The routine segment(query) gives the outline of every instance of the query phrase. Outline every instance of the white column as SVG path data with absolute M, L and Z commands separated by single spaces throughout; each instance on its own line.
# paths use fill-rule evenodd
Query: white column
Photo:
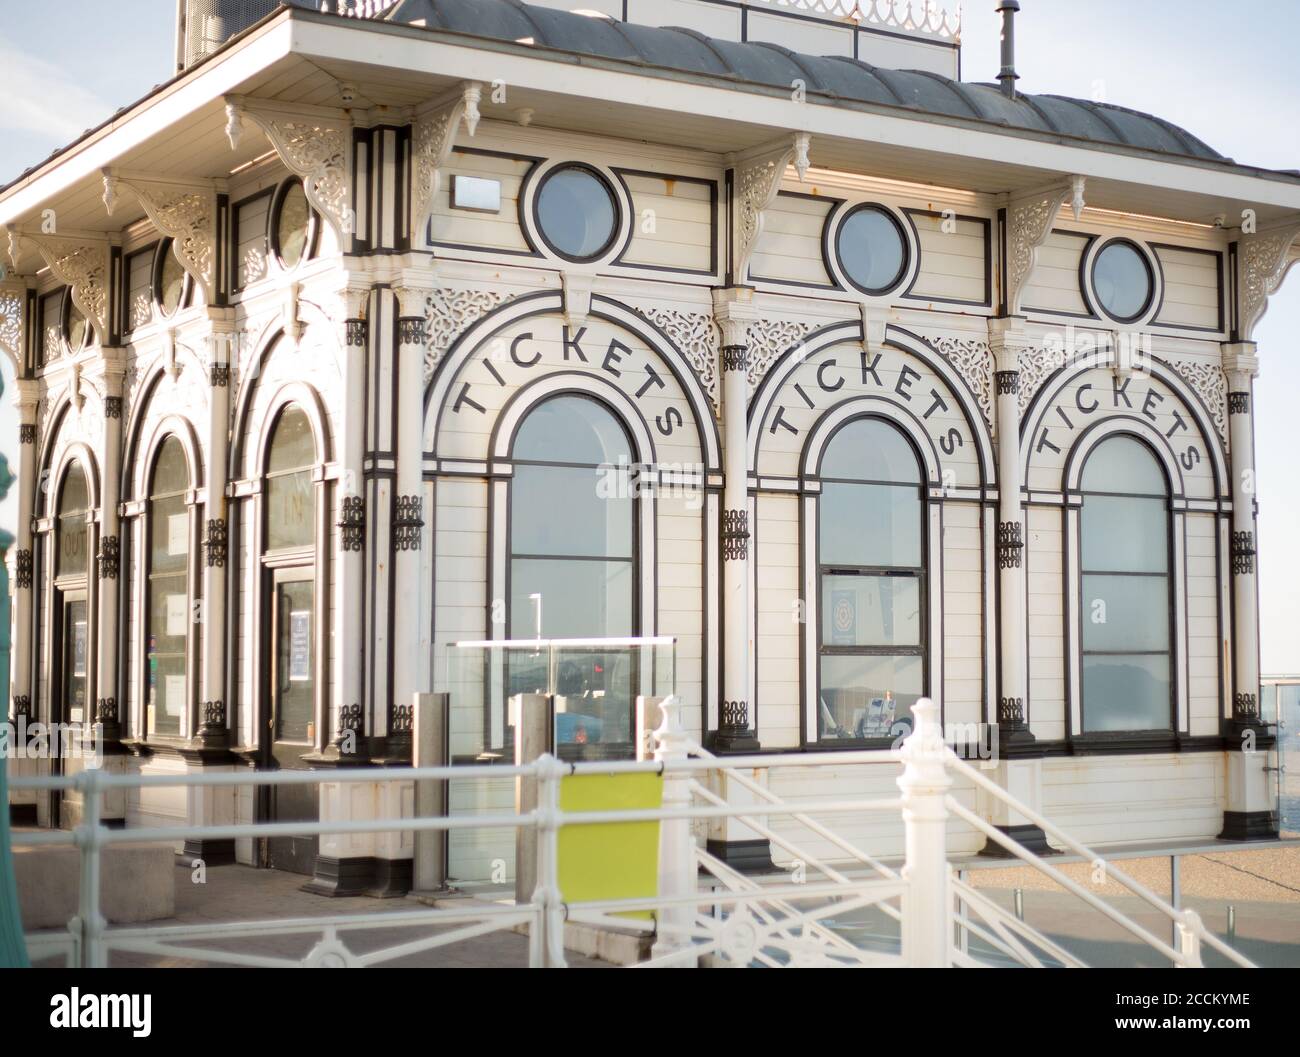
M 226 679 L 227 665 L 226 589 L 229 554 L 228 473 L 230 434 L 230 367 L 234 360 L 236 333 L 225 321 L 214 325 L 210 340 L 211 355 L 208 367 L 209 413 L 207 428 L 206 500 L 201 575 L 203 605 L 201 626 L 202 654 L 198 739 L 207 745 L 224 747 L 229 741 L 229 711 L 227 707 Z
M 1258 374 L 1259 364 L 1254 343 L 1247 342 L 1224 346 L 1223 363 L 1228 379 L 1229 427 L 1233 501 L 1231 547 L 1235 644 L 1233 656 L 1234 666 L 1233 721 L 1255 725 L 1259 718 L 1259 648 L 1255 510 L 1256 506 L 1253 407 L 1253 379 Z
M 91 574 L 98 577 L 98 622 L 97 697 L 94 707 L 94 721 L 103 724 L 106 741 L 116 741 L 120 735 L 119 704 L 122 700 L 117 675 L 119 649 L 118 622 L 118 588 L 121 567 L 120 544 L 120 495 L 124 365 L 121 349 L 103 348 L 105 394 L 101 462 L 101 509 L 98 553 Z
M 720 703 L 714 747 L 720 751 L 753 751 L 760 746 L 750 723 L 750 659 L 753 646 L 749 561 L 750 545 L 747 440 L 748 370 L 748 325 L 756 316 L 750 288 L 714 291 L 714 315 L 722 331 L 721 369 L 724 464 L 724 483 L 721 544 L 723 584 L 722 599 L 723 699 Z
M 396 363 L 398 402 L 396 444 L 396 504 L 394 528 L 394 601 L 392 703 L 390 742 L 409 750 L 413 721 L 413 695 L 426 688 L 428 664 L 421 659 L 421 605 L 425 595 L 420 551 L 427 514 L 424 508 L 423 453 L 424 397 L 425 305 L 433 286 L 427 266 L 418 281 L 404 275 L 403 284 L 394 289 L 398 309 Z
M 36 491 L 37 432 L 36 425 L 39 385 L 35 379 L 21 379 L 16 382 L 14 402 L 19 415 L 19 446 L 17 454 L 18 502 L 15 537 L 15 568 L 13 598 L 13 651 L 11 661 L 11 706 L 14 717 L 24 714 L 32 721 L 33 680 L 32 676 L 34 543 L 32 529 Z
M 1016 798 L 1035 808 L 1041 804 L 1041 760 L 1035 755 L 1035 739 L 1029 728 L 1029 698 L 1027 680 L 1027 605 L 1026 532 L 1022 499 L 1022 471 L 1019 446 L 1019 356 L 1028 343 L 1021 317 L 989 319 L 990 346 L 995 362 L 995 422 L 997 435 L 998 507 L 996 554 L 998 578 L 997 612 L 999 681 L 996 714 L 997 744 L 996 781 Z M 1025 846 L 1042 855 L 1052 851 L 1041 829 L 997 799 L 988 804 L 990 822 Z M 1010 855 L 997 842 L 989 840 L 980 853 L 998 858 Z
M 339 409 L 339 477 L 335 523 L 339 529 L 335 561 L 333 634 L 336 644 L 352 644 L 334 651 L 334 685 L 331 721 L 334 752 L 343 748 L 347 732 L 356 730 L 364 711 L 365 644 L 364 594 L 365 572 L 366 503 L 364 491 L 364 466 L 366 402 L 356 396 L 366 391 L 371 285 L 368 280 L 351 283 L 341 294 L 345 319 L 343 323 L 345 399 Z
M 1034 741 L 1028 727 L 1026 619 L 1027 600 L 1025 558 L 1025 531 L 1022 506 L 1022 478 L 1019 447 L 1019 353 L 1026 343 L 1021 317 L 989 319 L 990 346 L 995 360 L 998 496 L 997 558 L 999 591 L 998 610 L 1000 676 L 996 722 L 1003 747 Z
M 1223 839 L 1275 838 L 1277 831 L 1266 744 L 1272 740 L 1268 729 L 1260 725 L 1260 688 L 1256 513 L 1256 483 L 1254 449 L 1253 381 L 1260 371 L 1254 342 L 1240 342 L 1223 346 L 1223 365 L 1228 381 L 1228 408 L 1233 510 L 1230 540 L 1234 639 L 1231 719 L 1227 725 L 1227 779 Z

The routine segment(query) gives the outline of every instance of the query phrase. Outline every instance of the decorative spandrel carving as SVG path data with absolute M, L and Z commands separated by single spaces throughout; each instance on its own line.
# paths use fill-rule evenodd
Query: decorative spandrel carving
M 1227 424 L 1227 379 L 1221 367 L 1216 364 L 1173 361 L 1169 364 L 1191 387 L 1201 399 L 1210 414 L 1226 450 L 1229 443 Z
M 948 337 L 938 337 L 926 339 L 956 369 L 976 399 L 987 425 L 992 429 L 994 421 L 992 409 L 994 376 L 992 355 L 989 343 L 983 340 Z
M 0 347 L 16 362 L 22 362 L 23 357 L 22 340 L 23 310 L 23 290 L 15 288 L 0 288 Z
M 462 290 L 442 288 L 431 293 L 426 300 L 424 378 L 426 382 L 431 378 L 441 358 L 460 335 L 469 327 L 506 300 L 506 295 L 494 290 Z
M 1045 380 L 1053 373 L 1064 365 L 1064 348 L 1027 348 L 1020 351 L 1018 360 L 1020 369 L 1019 386 L 1019 410 L 1022 417 L 1029 404 Z
M 772 364 L 784 353 L 795 346 L 801 344 L 811 329 L 809 324 L 801 321 L 761 319 L 749 324 L 749 358 L 748 381 L 751 388 L 757 386 Z
M 643 308 L 636 311 L 667 335 L 695 372 L 716 410 L 719 402 L 717 369 L 719 330 L 710 315 L 658 308 Z

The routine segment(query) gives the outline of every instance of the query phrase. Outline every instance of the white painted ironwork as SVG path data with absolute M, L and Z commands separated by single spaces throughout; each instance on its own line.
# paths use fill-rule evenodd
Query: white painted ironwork
M 944 743 L 936 706 L 924 699 L 913 707 L 915 727 L 898 752 L 870 751 L 716 757 L 691 740 L 681 725 L 678 700 L 663 701 L 654 760 L 565 764 L 549 755 L 528 764 L 160 775 L 112 774 L 90 768 L 76 775 L 15 778 L 15 789 L 78 789 L 84 801 L 83 819 L 75 829 L 15 833 L 15 845 L 74 845 L 81 854 L 79 907 L 67 930 L 29 934 L 28 949 L 35 960 L 61 956 L 66 964 L 104 968 L 115 951 L 244 966 L 361 967 L 394 961 L 491 933 L 526 928 L 531 966 L 563 967 L 565 923 L 638 928 L 629 911 L 653 912 L 654 945 L 643 967 L 713 964 L 739 966 L 988 966 L 992 961 L 971 956 L 969 940 L 978 939 L 1010 963 L 1028 966 L 1083 966 L 1080 959 L 955 874 L 946 852 L 946 821 L 953 816 L 973 827 L 1179 967 L 1201 967 L 1203 945 L 1243 968 L 1252 964 L 1205 928 L 1197 914 L 1174 907 L 1109 863 L 1106 874 L 1169 919 L 1176 946 L 1160 938 L 965 807 L 948 790 L 958 776 L 1002 802 L 1085 862 L 1101 858 L 963 761 Z M 118 843 L 336 834 L 530 828 L 536 830 L 533 898 L 515 903 L 466 901 L 462 906 L 199 925 L 109 926 L 100 909 L 102 849 Z M 523 777 L 538 783 L 537 807 L 531 811 L 477 815 L 109 829 L 100 823 L 103 795 L 118 789 L 432 781 L 484 782 Z M 558 834 L 563 826 L 647 821 L 661 826 L 657 892 L 644 898 L 564 902 L 559 883 Z M 756 769 L 901 765 L 898 798 L 821 801 L 813 805 L 786 802 L 749 776 Z M 691 824 L 706 819 L 736 819 L 799 862 L 808 875 L 746 876 L 696 845 Z M 563 812 L 559 805 L 560 781 L 568 775 L 662 773 L 665 793 L 659 809 Z M 906 863 L 897 871 L 859 849 L 809 812 L 821 817 L 901 811 L 905 831 Z M 236 940 L 288 935 L 316 938 L 305 957 L 278 956 L 237 949 Z M 768 823 L 770 816 L 785 817 L 845 856 L 837 865 L 826 862 Z M 855 942 L 851 914 L 873 908 L 899 927 L 899 935 Z M 350 933 L 381 930 L 397 934 L 391 945 L 361 950 L 347 942 Z M 722 776 L 745 802 L 731 804 L 706 782 Z
M 959 41 L 961 28 L 960 7 L 950 13 L 932 0 L 744 0 L 745 6 L 824 17 L 868 27 L 875 27 Z M 398 4 L 398 0 L 321 0 L 321 11 L 364 19 L 378 19 Z M 574 10 L 582 9 L 583 5 L 575 1 Z

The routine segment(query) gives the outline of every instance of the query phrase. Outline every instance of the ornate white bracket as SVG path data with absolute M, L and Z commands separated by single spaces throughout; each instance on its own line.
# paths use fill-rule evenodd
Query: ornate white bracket
M 1068 200 L 1078 203 L 1078 210 L 1082 212 L 1082 181 L 1073 181 L 1012 198 L 1007 205 L 1006 253 L 1007 309 L 1009 315 L 1020 315 L 1022 296 L 1029 283 L 1038 259 L 1038 252 L 1052 230 L 1052 225 L 1063 203 Z
M 10 257 L 17 261 L 18 240 L 26 240 L 35 246 L 56 279 L 70 287 L 73 303 L 94 326 L 101 340 L 107 340 L 109 317 L 109 242 L 89 236 L 59 236 L 27 233 L 11 226 L 8 228 Z
M 1266 311 L 1269 297 L 1279 286 L 1295 260 L 1291 253 L 1293 245 L 1300 236 L 1300 221 L 1293 219 L 1284 224 L 1251 234 L 1243 235 L 1240 241 L 1238 263 L 1238 337 L 1241 342 L 1253 341 L 1253 330 Z
M 216 189 L 214 185 L 142 179 L 130 174 L 106 168 L 103 172 L 104 188 L 103 200 L 108 214 L 112 215 L 117 202 L 119 189 L 126 188 L 135 195 L 152 224 L 164 235 L 173 240 L 173 253 L 183 268 L 202 289 L 207 303 L 212 304 L 215 283 L 216 237 Z
M 734 168 L 732 246 L 732 274 L 734 283 L 743 283 L 764 225 L 765 214 L 775 200 L 787 167 L 793 163 L 801 182 L 809 166 L 810 134 L 801 132 L 774 145 L 768 145 L 728 159 L 728 166 Z
M 441 183 L 441 173 L 450 156 L 457 132 L 462 123 L 472 138 L 475 134 L 480 115 L 478 107 L 483 87 L 477 82 L 465 82 L 454 92 L 431 101 L 416 111 L 413 127 L 413 198 L 412 231 L 416 236 L 424 230 L 430 219 Z
M 226 100 L 227 134 L 233 150 L 238 146 L 244 120 L 250 120 L 264 132 L 284 165 L 302 179 L 307 199 L 332 228 L 344 247 L 355 228 L 355 219 L 351 206 L 350 154 L 352 122 L 343 111 L 307 106 L 286 107 L 261 101 L 255 103 L 238 96 L 227 96 Z

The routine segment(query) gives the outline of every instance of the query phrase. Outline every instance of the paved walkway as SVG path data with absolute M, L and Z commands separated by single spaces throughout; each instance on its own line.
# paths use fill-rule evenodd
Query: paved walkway
M 304 876 L 237 865 L 207 868 L 205 884 L 194 884 L 191 869 L 176 867 L 176 913 L 173 918 L 121 928 L 259 922 L 273 924 L 290 918 L 378 914 L 431 909 L 425 904 L 411 898 L 325 897 L 301 891 Z M 509 930 L 478 936 L 443 947 L 383 962 L 386 967 L 423 968 L 449 968 L 526 967 L 528 963 L 528 937 Z M 311 933 L 254 936 L 216 941 L 202 940 L 202 947 L 272 958 L 301 959 L 307 955 L 322 937 L 319 931 Z M 339 934 L 349 950 L 359 954 L 410 942 L 463 926 L 408 926 L 350 929 Z M 114 951 L 110 960 L 110 967 L 206 967 L 221 963 L 198 957 Z M 608 964 L 569 952 L 568 963 L 571 967 L 600 967 Z

